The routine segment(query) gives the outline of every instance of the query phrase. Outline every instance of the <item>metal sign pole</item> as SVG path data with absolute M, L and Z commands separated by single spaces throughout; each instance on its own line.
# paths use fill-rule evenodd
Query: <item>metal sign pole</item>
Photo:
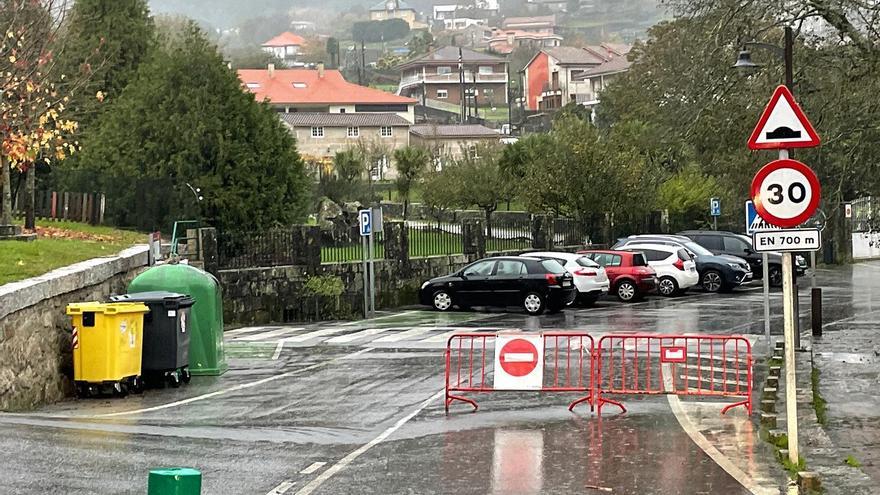
M 363 273 L 364 315 L 365 319 L 369 317 L 369 288 L 368 265 L 367 261 L 368 249 L 368 242 L 366 236 L 361 236 L 362 240 L 362 257 Z
M 375 256 L 374 241 L 374 233 L 371 229 L 369 236 L 369 251 L 370 255 L 369 266 L 370 302 L 370 315 L 375 317 L 375 269 L 374 260 Z
M 762 252 L 763 289 L 764 301 L 764 327 L 768 348 L 768 349 L 772 349 L 771 335 L 770 309 L 769 282 L 769 268 L 768 255 Z
M 795 360 L 795 306 L 792 261 L 792 254 L 785 251 L 782 255 L 783 287 L 783 307 L 784 319 L 785 353 L 786 415 L 789 459 L 794 465 L 798 465 L 799 456 L 798 447 L 798 429 Z
M 811 251 L 810 253 L 811 265 L 810 263 L 811 271 L 811 289 L 816 287 L 816 251 Z

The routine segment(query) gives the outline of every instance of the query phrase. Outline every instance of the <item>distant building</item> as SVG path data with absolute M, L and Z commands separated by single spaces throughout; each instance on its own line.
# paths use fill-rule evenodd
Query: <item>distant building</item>
M 488 48 L 494 52 L 502 54 L 508 54 L 520 47 L 541 48 L 549 48 L 561 46 L 564 37 L 548 32 L 532 32 L 516 30 L 505 30 L 495 29 L 488 41 Z
M 502 29 L 507 30 L 516 30 L 529 32 L 542 33 L 546 32 L 555 33 L 557 25 L 555 15 L 547 16 L 523 17 L 513 17 L 505 18 L 502 23 Z
M 499 143 L 502 137 L 499 132 L 484 126 L 475 124 L 451 125 L 420 124 L 410 127 L 410 143 L 415 146 L 419 146 L 429 149 L 436 158 L 459 158 L 470 152 L 472 157 L 480 144 Z
M 567 12 L 568 2 L 567 0 L 526 0 L 526 7 L 531 13 L 539 10 L 545 8 L 553 12 Z
M 262 49 L 267 52 L 272 54 L 279 59 L 288 62 L 295 61 L 306 41 L 303 37 L 291 32 L 285 32 L 267 41 L 261 45 Z
M 418 21 L 417 11 L 403 0 L 383 0 L 370 8 L 370 20 L 377 21 L 392 19 L 401 19 L 407 22 L 411 29 L 423 28 L 427 26 L 423 23 Z
M 443 19 L 444 30 L 451 30 L 460 31 L 472 26 L 485 26 L 488 22 L 484 19 L 477 19 L 465 17 L 455 18 Z
M 268 101 L 279 113 L 280 117 L 297 139 L 297 147 L 304 156 L 325 159 L 354 146 L 360 141 L 370 141 L 380 144 L 390 151 L 384 162 L 385 166 L 377 169 L 376 178 L 394 178 L 395 172 L 390 163 L 390 152 L 409 144 L 409 128 L 414 121 L 415 100 L 348 82 L 338 70 L 325 70 L 320 63 L 317 69 L 276 69 L 271 65 L 266 69 L 241 69 L 238 74 L 244 88 L 253 93 L 258 101 Z
M 616 75 L 629 69 L 630 63 L 626 56 L 630 49 L 628 45 L 610 44 L 604 44 L 585 48 L 561 47 L 540 50 L 523 69 L 525 104 L 526 109 L 535 111 L 556 109 L 570 102 L 575 102 L 591 106 L 598 103 L 598 94 Z
M 401 73 L 401 78 L 398 90 L 399 95 L 409 96 L 420 100 L 424 98 L 457 105 L 462 102 L 459 65 L 459 51 L 461 49 L 465 92 L 470 102 L 475 88 L 478 106 L 497 106 L 507 103 L 508 65 L 506 59 L 465 48 L 448 46 L 433 51 L 398 66 Z

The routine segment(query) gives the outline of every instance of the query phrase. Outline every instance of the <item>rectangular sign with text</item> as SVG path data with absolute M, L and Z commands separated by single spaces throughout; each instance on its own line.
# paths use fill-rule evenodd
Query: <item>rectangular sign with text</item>
M 770 252 L 815 251 L 820 249 L 821 245 L 821 235 L 819 229 L 789 229 L 785 230 L 758 232 L 754 233 L 753 238 L 753 245 L 756 252 Z

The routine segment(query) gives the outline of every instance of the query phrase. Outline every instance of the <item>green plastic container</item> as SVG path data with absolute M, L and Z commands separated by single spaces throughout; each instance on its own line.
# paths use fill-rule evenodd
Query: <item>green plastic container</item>
M 190 468 L 159 468 L 150 471 L 148 479 L 148 495 L 200 495 L 201 491 L 201 475 L 200 471 Z
M 191 295 L 196 302 L 191 308 L 189 322 L 190 339 L 189 348 L 189 368 L 192 375 L 219 375 L 225 372 L 228 368 L 225 358 L 223 339 L 223 322 L 222 295 L 220 285 L 214 276 L 193 266 L 181 264 L 166 264 L 152 267 L 138 276 L 129 284 L 128 293 L 159 291 L 165 291 Z

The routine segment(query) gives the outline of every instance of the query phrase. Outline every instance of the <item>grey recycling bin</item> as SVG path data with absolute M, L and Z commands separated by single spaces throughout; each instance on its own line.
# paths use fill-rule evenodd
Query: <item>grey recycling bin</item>
M 190 309 L 195 302 L 191 296 L 172 292 L 154 291 L 112 296 L 111 300 L 115 302 L 141 302 L 151 310 L 144 317 L 142 367 L 144 377 L 150 382 L 160 376 L 174 387 L 180 386 L 181 382 L 188 383 L 191 377 L 189 369 L 189 353 L 190 333 L 188 327 Z

